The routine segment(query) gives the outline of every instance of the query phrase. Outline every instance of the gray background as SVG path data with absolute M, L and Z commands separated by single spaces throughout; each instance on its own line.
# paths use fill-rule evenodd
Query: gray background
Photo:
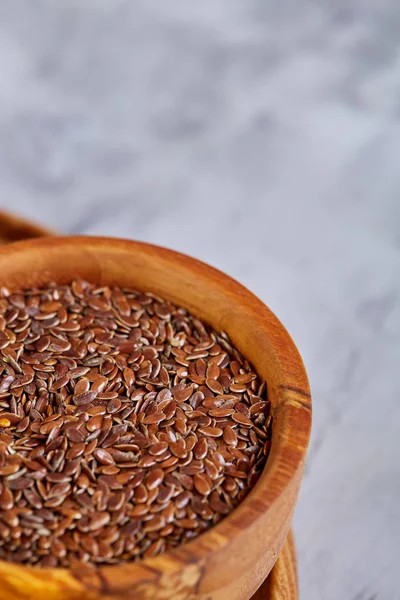
M 0 0 L 0 204 L 65 233 L 111 234 L 151 241 L 190 253 L 223 269 L 247 285 L 275 311 L 296 339 L 309 371 L 314 396 L 314 428 L 310 454 L 295 520 L 302 600 L 399 600 L 397 571 L 400 557 L 399 387 L 400 295 L 400 9 L 396 0 L 279 1 L 253 0 L 152 1 L 116 0 Z

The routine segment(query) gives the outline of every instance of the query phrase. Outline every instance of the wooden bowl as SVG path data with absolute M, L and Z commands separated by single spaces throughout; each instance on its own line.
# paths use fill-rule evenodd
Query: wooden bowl
M 273 427 L 271 452 L 262 476 L 252 492 L 234 511 L 215 527 L 189 543 L 159 556 L 136 563 L 98 568 L 85 565 L 72 569 L 36 569 L 0 561 L 0 584 L 2 600 L 79 600 L 96 600 L 102 598 L 118 600 L 248 600 L 268 575 L 278 556 L 288 533 L 301 479 L 311 426 L 311 401 L 307 377 L 300 355 L 285 328 L 267 307 L 244 287 L 226 275 L 199 261 L 163 248 L 132 241 L 92 237 L 45 237 L 11 244 L 0 249 L 0 284 L 13 290 L 46 284 L 51 281 L 66 283 L 75 278 L 82 278 L 99 284 L 118 285 L 153 291 L 186 308 L 218 330 L 226 332 L 237 347 L 255 367 L 259 375 L 268 382 L 268 393 L 273 406 Z
M 51 235 L 49 230 L 17 216 L 11 214 L 5 211 L 0 211 L 0 245 L 2 245 L 17 241 Z
M 295 547 L 292 533 L 290 530 L 288 536 L 276 562 L 268 577 L 253 596 L 251 600 L 298 600 L 297 579 L 297 569 Z M 56 233 L 21 218 L 4 211 L 0 211 L 0 245 L 6 244 L 19 240 L 52 235 Z

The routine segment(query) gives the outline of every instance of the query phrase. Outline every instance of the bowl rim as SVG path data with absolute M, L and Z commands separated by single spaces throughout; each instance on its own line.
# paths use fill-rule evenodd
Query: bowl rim
M 261 325 L 268 336 L 277 355 L 284 382 L 280 387 L 279 409 L 284 428 L 277 441 L 272 436 L 274 451 L 273 470 L 269 459 L 262 476 L 250 493 L 236 508 L 219 523 L 191 541 L 157 556 L 119 565 L 99 565 L 94 568 L 117 583 L 119 573 L 126 582 L 127 570 L 137 569 L 141 572 L 149 574 L 164 571 L 167 563 L 169 571 L 174 572 L 182 562 L 189 564 L 200 562 L 227 545 L 232 535 L 232 526 L 239 520 L 251 525 L 277 502 L 285 490 L 302 470 L 311 432 L 311 395 L 306 371 L 300 354 L 287 330 L 271 310 L 255 295 L 232 277 L 202 261 L 171 249 L 140 241 L 100 236 L 77 236 L 50 236 L 13 242 L 0 248 L 0 255 L 21 254 L 42 250 L 48 252 L 64 248 L 81 246 L 82 252 L 95 254 L 96 249 L 130 252 L 140 251 L 153 256 L 162 254 L 163 258 L 179 267 L 190 268 L 221 289 L 227 286 L 231 291 Z M 12 565 L 20 572 L 39 572 L 36 568 L 0 560 L 1 565 Z M 71 568 L 58 567 L 39 570 L 49 573 L 71 573 Z

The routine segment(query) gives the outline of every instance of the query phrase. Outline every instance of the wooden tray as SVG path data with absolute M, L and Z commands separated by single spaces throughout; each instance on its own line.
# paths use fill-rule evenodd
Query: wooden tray
M 290 530 L 285 544 L 277 561 L 269 576 L 252 598 L 252 600 L 298 600 L 297 562 L 293 534 Z
M 290 530 L 288 537 L 275 565 L 269 576 L 261 586 L 251 600 L 298 600 L 297 569 L 296 556 L 293 535 Z M 2 245 L 24 239 L 52 235 L 54 232 L 3 211 L 0 211 L 0 245 Z

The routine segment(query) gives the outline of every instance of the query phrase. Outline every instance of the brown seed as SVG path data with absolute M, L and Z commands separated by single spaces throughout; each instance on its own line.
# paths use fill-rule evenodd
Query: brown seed
M 62 483 L 70 481 L 70 476 L 64 472 L 62 473 L 58 473 L 54 472 L 50 473 L 47 474 L 47 480 L 53 483 Z M 74 463 L 77 464 L 79 463 Z
M 21 476 L 11 481 L 9 481 L 9 486 L 11 490 L 22 490 L 27 489 L 33 486 L 34 482 L 31 478 Z
M 215 427 L 200 427 L 198 431 L 204 435 L 210 437 L 214 438 L 219 437 L 223 435 L 223 431 L 221 428 Z
M 50 285 L 44 288 L 3 295 L 0 299 L 0 347 L 3 369 L 0 375 L 0 479 L 0 555 L 31 565 L 66 568 L 77 563 L 116 564 L 153 556 L 190 539 L 217 523 L 237 505 L 259 478 L 270 448 L 270 409 L 265 386 L 227 339 L 179 308 L 154 295 L 78 281 L 68 285 Z
M 210 505 L 211 509 L 217 513 L 224 515 L 228 514 L 231 510 L 229 506 L 224 502 L 220 499 L 217 491 L 213 491 L 210 495 Z
M 185 518 L 181 519 L 176 519 L 176 522 L 177 526 L 181 527 L 184 529 L 196 529 L 198 526 L 198 522 L 194 519 Z
M 164 477 L 164 473 L 162 469 L 158 468 L 154 468 L 156 469 L 153 469 L 146 475 L 145 480 L 146 485 L 149 490 L 155 489 L 157 487 L 162 483 Z
M 75 443 L 79 443 L 84 441 L 85 439 L 85 435 L 75 426 L 70 426 L 66 431 L 65 433 L 67 438 L 71 441 Z
M 148 532 L 153 532 L 163 528 L 165 525 L 165 520 L 163 516 L 161 515 L 155 515 L 154 517 L 145 523 L 143 530 L 147 533 Z
M 11 424 L 10 425 L 14 425 L 18 423 L 21 419 L 21 417 L 19 414 L 15 414 L 10 412 L 3 412 L 1 413 L 0 414 L 0 418 L 3 420 L 7 421 Z M 5 427 L 9 427 L 9 425 L 3 425 Z
M 177 464 L 179 460 L 179 458 L 175 456 L 172 456 L 158 463 L 161 469 L 162 468 L 164 470 L 170 469 L 173 465 Z
M 90 406 L 85 412 L 89 415 L 93 416 L 100 415 L 104 415 L 106 412 L 106 410 L 104 406 Z
M 203 402 L 203 406 L 209 409 L 213 409 L 221 407 L 226 402 L 223 396 L 222 395 L 218 395 L 217 397 L 212 396 L 210 397 L 206 397 Z
M 65 375 L 56 380 L 52 385 L 50 391 L 56 391 L 66 386 L 69 381 L 69 376 L 67 375 Z
M 91 387 L 91 391 L 95 393 L 96 394 L 103 393 L 106 388 L 108 383 L 108 379 L 104 376 L 100 375 L 100 376 L 96 378 Z
M 229 445 L 236 446 L 238 441 L 237 436 L 234 430 L 231 426 L 228 425 L 224 430 L 223 434 L 223 438 L 225 442 Z
M 90 369 L 87 367 L 78 367 L 71 369 L 71 371 L 69 373 L 70 378 L 72 379 L 84 376 L 85 375 L 89 372 Z
M 87 391 L 83 392 L 73 396 L 73 403 L 77 406 L 88 404 L 93 401 L 96 397 L 96 393 L 92 391 Z
M 140 504 L 142 503 L 146 503 L 148 499 L 148 491 L 145 485 L 141 484 L 135 488 L 134 492 L 134 496 L 135 502 Z
M 174 493 L 174 488 L 171 486 L 160 485 L 159 488 L 159 492 L 157 498 L 157 502 L 161 504 L 164 504 L 170 501 Z
M 250 414 L 253 415 L 260 414 L 264 414 L 269 412 L 269 403 L 261 401 L 259 401 L 251 405 L 250 410 Z
M 156 458 L 149 455 L 145 456 L 142 456 L 142 457 L 137 464 L 140 468 L 146 468 L 146 469 L 156 464 Z
M 195 458 L 200 460 L 205 458 L 207 454 L 208 450 L 208 446 L 206 437 L 203 437 L 198 441 L 193 450 L 193 451 Z
M 20 422 L 18 423 L 16 427 L 16 431 L 17 433 L 21 433 L 25 431 L 28 428 L 30 420 L 28 415 L 27 417 L 22 418 Z
M 211 425 L 212 421 L 212 420 L 209 416 L 202 412 L 198 410 L 187 414 L 191 421 L 193 421 L 197 423 L 202 427 L 207 427 Z
M 209 363 L 208 367 L 207 368 L 207 378 L 216 380 L 219 378 L 220 374 L 220 370 L 218 366 L 214 361 L 213 363 Z
M 141 517 L 147 515 L 149 508 L 147 504 L 136 504 L 131 510 L 130 508 L 129 516 L 132 517 L 136 518 L 137 517 Z M 121 530 L 121 534 L 123 535 L 123 530 Z
M 109 523 L 110 519 L 110 514 L 107 512 L 95 512 L 91 517 L 91 519 L 89 527 L 89 531 L 93 531 L 102 527 L 103 527 Z
M 149 448 L 149 453 L 155 456 L 159 456 L 159 455 L 163 454 L 168 447 L 168 443 L 166 442 L 157 442 L 159 443 L 152 444 Z
M 97 439 L 93 439 L 88 443 L 87 443 L 84 449 L 83 453 L 85 457 L 91 455 L 95 448 L 97 447 L 98 441 Z M 77 446 L 80 446 L 80 444 L 77 444 Z M 88 437 L 87 440 L 89 437 L 88 435 Z
M 242 383 L 232 383 L 230 386 L 230 390 L 233 392 L 239 392 L 239 393 L 247 391 L 246 390 L 246 385 Z
M 113 414 L 119 411 L 122 405 L 122 401 L 117 398 L 114 398 L 110 400 L 107 405 L 107 413 L 112 414 Z
M 209 494 L 211 490 L 211 482 L 209 478 L 206 474 L 202 473 L 199 473 L 194 475 L 194 485 L 196 489 L 200 494 L 205 496 Z
M 208 412 L 209 416 L 212 417 L 221 418 L 231 416 L 235 411 L 236 410 L 232 409 L 221 407 L 222 408 L 213 409 Z
M 97 448 L 93 453 L 95 457 L 101 464 L 108 465 L 114 464 L 114 461 L 111 455 L 107 450 L 99 448 Z
M 150 558 L 155 556 L 159 554 L 164 551 L 165 547 L 165 543 L 162 539 L 158 539 L 153 542 L 143 553 L 143 557 L 146 558 Z
M 111 511 L 112 512 L 119 511 L 122 507 L 125 501 L 125 493 L 121 491 L 122 492 L 116 492 L 112 495 L 108 501 L 107 506 L 107 510 Z
M 178 391 L 174 394 L 174 398 L 175 402 L 182 403 L 188 400 L 193 391 L 191 387 L 188 386 Z
M 87 424 L 86 422 L 86 427 L 88 431 L 92 432 L 101 429 L 101 426 L 103 421 L 103 417 L 101 415 L 97 415 L 88 420 Z
M 205 469 L 207 474 L 212 480 L 216 479 L 220 475 L 220 471 L 218 467 L 213 461 L 206 459 L 205 458 L 204 463 Z
M 85 449 L 85 444 L 81 442 L 81 443 L 74 444 L 68 451 L 66 454 L 66 459 L 68 460 L 72 460 L 83 454 L 83 453 Z
M 184 439 L 180 439 L 175 442 L 171 441 L 169 444 L 169 447 L 171 451 L 176 457 L 181 458 L 185 458 L 187 454 L 186 445 Z
M 10 387 L 14 380 L 14 376 L 12 375 L 7 375 L 1 380 L 0 385 L 0 393 L 3 393 L 8 391 Z
M 131 536 L 135 535 L 138 531 L 140 527 L 140 521 L 136 519 L 132 519 L 132 520 L 121 528 L 121 535 L 124 536 Z
M 123 377 L 126 384 L 130 387 L 134 384 L 136 378 L 135 375 L 134 371 L 131 368 L 127 367 L 123 369 Z
M 1 516 L 3 522 L 11 528 L 15 528 L 19 526 L 19 519 L 17 510 L 14 508 L 11 509 L 3 512 Z
M 241 413 L 240 412 L 236 412 L 232 415 L 232 419 L 236 422 L 243 426 L 247 427 L 251 427 L 253 426 L 253 422 L 247 417 Z
M 20 469 L 20 467 L 18 463 L 11 463 L 13 464 L 9 464 L 2 467 L 0 467 L 0 476 L 8 476 L 17 473 Z
M 68 483 L 59 483 L 61 484 L 56 484 L 49 492 L 47 497 L 50 498 L 55 497 L 64 496 L 70 491 L 71 487 L 72 486 Z
M 0 509 L 6 511 L 6 510 L 10 510 L 13 508 L 14 502 L 13 495 L 10 489 L 4 487 L 2 492 L 0 494 Z
M 166 420 L 169 420 L 175 415 L 176 411 L 176 404 L 174 400 L 170 400 L 164 407 L 163 410 L 165 417 Z
M 98 297 L 90 297 L 92 298 L 88 298 L 88 303 L 90 307 L 96 310 L 101 311 L 107 311 L 109 308 L 109 302 L 105 301 Z
M 165 419 L 165 414 L 162 412 L 154 412 L 143 419 L 143 423 L 147 425 L 152 424 L 157 424 L 161 422 L 161 421 Z
M 223 392 L 223 387 L 217 380 L 209 378 L 207 379 L 206 380 L 206 384 L 209 389 L 216 394 L 222 394 Z

